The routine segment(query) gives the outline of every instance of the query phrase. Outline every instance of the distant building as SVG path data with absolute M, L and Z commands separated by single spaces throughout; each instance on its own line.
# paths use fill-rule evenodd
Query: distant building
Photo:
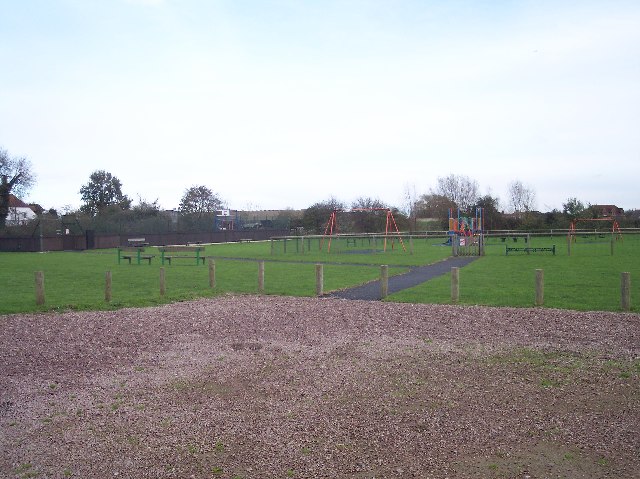
M 30 206 L 10 193 L 9 198 L 9 211 L 6 220 L 6 226 L 15 226 L 24 225 L 38 217 Z
M 613 217 L 620 216 L 624 214 L 624 210 L 614 205 L 592 205 L 591 208 L 599 217 Z

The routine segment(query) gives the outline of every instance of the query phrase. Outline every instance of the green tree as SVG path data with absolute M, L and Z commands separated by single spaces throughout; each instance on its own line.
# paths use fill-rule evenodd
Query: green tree
M 385 230 L 388 207 L 378 199 L 366 198 L 361 197 L 352 203 L 352 210 L 356 210 L 351 214 L 352 226 L 353 232 L 364 233 L 377 233 Z
M 456 203 L 447 197 L 439 194 L 431 193 L 420 196 L 422 197 L 416 202 L 416 215 L 420 218 L 426 218 L 437 219 L 442 229 L 448 229 L 449 210 L 451 209 L 456 210 Z M 457 211 L 453 213 L 457 216 Z
M 221 198 L 206 186 L 201 185 L 199 186 L 193 186 L 185 190 L 179 206 L 180 212 L 184 214 L 192 214 L 200 217 L 205 214 L 214 212 L 223 208 L 224 204 Z
M 9 212 L 9 198 L 12 193 L 17 196 L 26 192 L 35 183 L 35 176 L 32 171 L 32 167 L 29 161 L 24 158 L 11 158 L 6 150 L 0 148 L 0 229 L 5 226 L 7 217 Z
M 122 193 L 122 185 L 119 179 L 110 173 L 103 170 L 97 170 L 90 175 L 89 182 L 81 187 L 80 192 L 83 203 L 80 209 L 85 213 L 91 216 L 95 216 L 111 210 L 128 210 L 131 205 L 131 199 Z
M 566 203 L 563 203 L 563 213 L 572 221 L 583 216 L 586 210 L 585 205 L 581 201 L 574 197 L 568 199 Z
M 305 230 L 317 234 L 323 234 L 328 223 L 331 213 L 336 210 L 343 210 L 345 207 L 344 203 L 340 202 L 336 198 L 332 197 L 325 201 L 316 203 L 304 210 L 301 223 Z
M 498 197 L 494 197 L 489 194 L 479 197 L 476 206 L 482 208 L 483 208 L 484 228 L 486 230 L 503 229 L 504 222 L 503 215 L 499 210 L 499 204 L 500 202 Z

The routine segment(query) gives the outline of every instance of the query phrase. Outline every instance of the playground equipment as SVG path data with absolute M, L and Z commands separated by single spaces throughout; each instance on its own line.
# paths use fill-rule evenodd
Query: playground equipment
M 599 223 L 610 223 L 611 227 L 610 231 L 611 235 L 611 240 L 622 240 L 622 232 L 616 219 L 614 218 L 578 218 L 571 222 L 568 234 L 568 240 L 575 243 L 577 239 L 577 232 L 578 234 L 577 225 L 580 223 L 595 223 L 596 225 Z M 597 228 L 594 228 L 593 233 L 595 234 L 599 234 L 604 238 L 604 234 L 599 233 Z
M 231 210 L 219 210 L 215 212 L 214 221 L 214 231 L 229 230 L 234 230 L 240 224 L 239 220 L 238 211 L 236 210 L 233 216 Z
M 386 253 L 387 247 L 387 242 L 390 231 L 392 235 L 394 230 L 403 249 L 406 252 L 405 246 L 401 236 L 391 209 L 387 208 L 355 208 L 348 211 L 338 209 L 334 209 L 331 213 L 328 221 L 321 241 L 320 242 L 320 249 L 322 252 L 325 241 L 328 237 L 327 246 L 327 252 L 329 253 L 331 249 L 331 242 L 333 237 L 338 234 L 337 221 L 337 214 L 343 212 L 347 213 L 358 212 L 386 211 L 386 223 L 384 237 L 384 250 Z
M 571 256 L 572 244 L 577 242 L 578 233 L 588 239 L 585 243 L 590 243 L 595 244 L 599 243 L 603 244 L 610 243 L 610 254 L 614 256 L 614 245 L 616 241 L 623 241 L 622 232 L 616 219 L 609 217 L 604 218 L 579 218 L 572 221 L 568 232 L 567 239 L 568 255 Z M 598 230 L 597 227 L 592 230 L 578 230 L 576 226 L 580 223 L 590 223 L 601 224 L 603 223 L 611 225 L 610 231 L 604 230 L 604 232 Z M 589 239 L 591 234 L 593 234 L 593 239 Z M 610 232 L 610 237 L 608 238 Z
M 453 209 L 449 208 L 449 235 L 452 236 L 456 235 L 461 236 L 471 236 L 482 233 L 484 220 L 484 209 L 480 207 L 476 208 L 474 217 L 469 217 L 461 216 L 459 207 L 457 210 L 457 216 L 454 217 L 453 213 Z
M 454 216 L 454 210 L 449 208 L 449 227 L 447 245 L 453 246 L 454 256 L 461 255 L 478 255 L 482 254 L 483 233 L 484 225 L 484 208 L 478 207 L 475 210 L 475 216 L 466 217 L 461 215 L 459 207 L 456 216 Z

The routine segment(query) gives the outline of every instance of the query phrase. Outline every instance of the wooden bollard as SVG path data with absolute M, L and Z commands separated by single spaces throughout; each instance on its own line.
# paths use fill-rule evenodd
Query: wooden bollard
M 109 303 L 112 299 L 112 275 L 111 271 L 106 271 L 105 276 L 105 301 Z
M 44 277 L 44 272 L 38 270 L 35 274 L 35 287 L 36 305 L 41 306 L 45 304 L 45 300 Z
M 323 294 L 323 265 L 321 264 L 316 264 L 315 268 L 316 280 L 316 295 L 318 296 L 322 296 Z
M 380 289 L 381 299 L 387 298 L 388 294 L 388 265 L 381 265 L 381 272 Z
M 166 292 L 165 275 L 165 268 L 161 266 L 160 271 L 160 296 L 164 296 Z
M 209 279 L 209 287 L 213 289 L 216 287 L 216 269 L 215 260 L 213 259 L 209 259 L 208 263 Z
M 259 261 L 258 264 L 258 291 L 260 294 L 264 294 L 265 289 L 264 282 L 264 261 Z
M 542 269 L 535 269 L 535 282 L 536 286 L 535 295 L 535 306 L 542 306 L 544 303 L 544 273 Z
M 460 297 L 459 290 L 459 267 L 451 267 L 451 301 L 455 303 L 459 301 L 459 295 Z
M 623 311 L 630 311 L 631 307 L 630 294 L 631 285 L 630 284 L 630 272 L 621 272 L 621 306 Z

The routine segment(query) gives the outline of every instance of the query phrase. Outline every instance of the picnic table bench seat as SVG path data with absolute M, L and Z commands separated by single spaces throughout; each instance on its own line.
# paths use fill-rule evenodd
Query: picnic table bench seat
M 507 255 L 511 252 L 526 252 L 527 254 L 539 252 L 552 252 L 554 256 L 556 252 L 556 247 L 557 246 L 553 245 L 550 247 L 506 247 L 505 255 Z
M 204 255 L 205 248 L 202 246 L 167 246 L 163 247 L 159 247 L 159 251 L 161 254 L 161 262 L 164 266 L 165 260 L 170 264 L 173 259 L 195 259 L 196 264 L 200 263 L 204 264 L 206 259 Z
M 151 254 L 145 253 L 145 247 L 122 247 L 117 250 L 118 258 L 118 264 L 120 264 L 122 260 L 128 260 L 129 264 L 132 264 L 132 260 L 136 260 L 136 264 L 141 264 L 142 260 L 148 261 L 148 264 L 151 264 L 151 260 L 156 256 Z

